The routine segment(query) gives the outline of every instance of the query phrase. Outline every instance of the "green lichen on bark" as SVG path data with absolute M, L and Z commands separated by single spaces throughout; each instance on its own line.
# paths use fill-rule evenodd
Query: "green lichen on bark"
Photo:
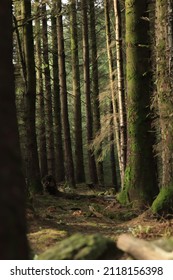
M 168 27 L 172 24 L 169 13 L 169 1 L 165 0 L 156 1 L 156 26 L 157 24 L 156 33 L 156 58 L 157 62 L 156 73 L 156 80 L 158 100 L 158 107 L 160 122 L 160 133 L 161 131 L 160 143 L 158 143 L 158 149 L 162 163 L 162 175 L 161 173 L 162 179 L 161 185 L 166 190 L 161 190 L 161 193 L 156 201 L 157 207 L 159 201 L 159 207 L 161 210 L 161 203 L 160 199 L 162 196 L 166 196 L 167 191 L 173 186 L 173 156 L 173 140 L 172 117 L 173 113 L 172 98 L 172 90 L 173 86 L 171 70 L 171 48 L 170 41 L 172 41 L 171 34 Z M 164 203 L 165 198 L 162 202 Z M 165 207 L 163 204 L 163 208 Z
M 127 205 L 129 202 L 128 196 L 128 192 L 127 189 L 123 189 L 117 196 L 117 199 L 119 202 L 120 203 L 123 205 Z
M 129 194 L 128 194 L 130 183 L 131 173 L 131 169 L 129 165 L 126 169 L 125 173 L 124 182 L 124 187 L 121 191 L 121 192 L 117 194 L 117 198 L 119 202 L 123 205 L 127 205 L 130 201 L 129 200 Z

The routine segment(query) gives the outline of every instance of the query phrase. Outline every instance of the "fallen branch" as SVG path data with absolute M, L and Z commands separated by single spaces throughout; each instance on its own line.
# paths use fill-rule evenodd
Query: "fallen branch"
M 94 217 L 100 218 L 104 221 L 112 224 L 115 224 L 115 222 L 110 219 L 111 218 L 106 217 L 101 213 L 97 211 L 96 210 L 93 206 L 89 206 L 89 208 L 90 212 L 94 214 L 96 216 Z
M 120 235 L 117 241 L 117 246 L 118 248 L 132 256 L 134 259 L 143 260 L 173 260 L 173 252 L 167 252 L 162 249 L 154 244 L 154 243 L 148 241 L 142 240 L 139 239 L 127 234 L 124 234 Z

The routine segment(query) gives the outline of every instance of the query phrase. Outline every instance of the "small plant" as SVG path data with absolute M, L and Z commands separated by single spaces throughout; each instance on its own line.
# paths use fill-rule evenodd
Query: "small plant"
M 151 226 L 143 226 L 139 225 L 134 228 L 131 228 L 130 231 L 133 235 L 135 237 L 141 237 L 143 238 L 148 236 L 149 234 L 150 232 L 151 234 Z

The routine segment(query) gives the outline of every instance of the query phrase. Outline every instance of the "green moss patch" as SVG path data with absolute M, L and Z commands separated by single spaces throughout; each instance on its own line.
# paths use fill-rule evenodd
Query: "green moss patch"
M 37 232 L 28 234 L 28 239 L 31 244 L 31 248 L 33 243 L 36 253 L 40 253 L 44 251 L 51 246 L 62 239 L 63 238 L 67 237 L 67 232 L 62 230 L 46 229 L 44 229 Z
M 64 240 L 52 248 L 48 249 L 47 251 L 40 255 L 39 255 L 37 259 L 44 260 L 91 260 L 100 259 L 111 259 L 116 256 L 116 254 L 121 252 L 116 248 L 115 242 L 98 234 L 88 235 L 76 234 Z
M 172 214 L 173 212 L 173 186 L 169 187 L 166 187 L 162 188 L 156 199 L 154 201 L 152 205 L 151 209 L 154 214 L 164 215 L 164 214 L 168 213 Z

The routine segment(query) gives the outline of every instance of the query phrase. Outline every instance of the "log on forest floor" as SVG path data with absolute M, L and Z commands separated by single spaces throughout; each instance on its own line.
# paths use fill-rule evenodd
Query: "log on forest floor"
M 147 241 L 136 238 L 131 235 L 127 234 L 123 234 L 121 235 L 120 235 L 117 241 L 117 247 L 121 250 L 129 254 L 133 259 L 140 260 L 173 260 L 173 238 L 164 239 L 160 239 L 156 241 Z
M 116 246 L 115 242 L 99 234 L 85 235 L 81 234 L 77 233 L 79 234 L 75 234 L 56 245 L 38 256 L 37 259 L 42 260 L 106 260 L 117 259 L 123 254 Z
M 173 260 L 173 238 L 161 239 L 154 241 L 148 241 L 133 237 L 133 236 L 128 234 L 124 234 L 120 235 L 116 244 L 114 241 L 99 234 L 85 235 L 77 233 L 73 235 L 54 246 L 50 248 L 43 253 L 36 257 L 40 260 L 116 260 L 124 258 L 124 253 L 127 253 L 132 259 L 139 260 Z

